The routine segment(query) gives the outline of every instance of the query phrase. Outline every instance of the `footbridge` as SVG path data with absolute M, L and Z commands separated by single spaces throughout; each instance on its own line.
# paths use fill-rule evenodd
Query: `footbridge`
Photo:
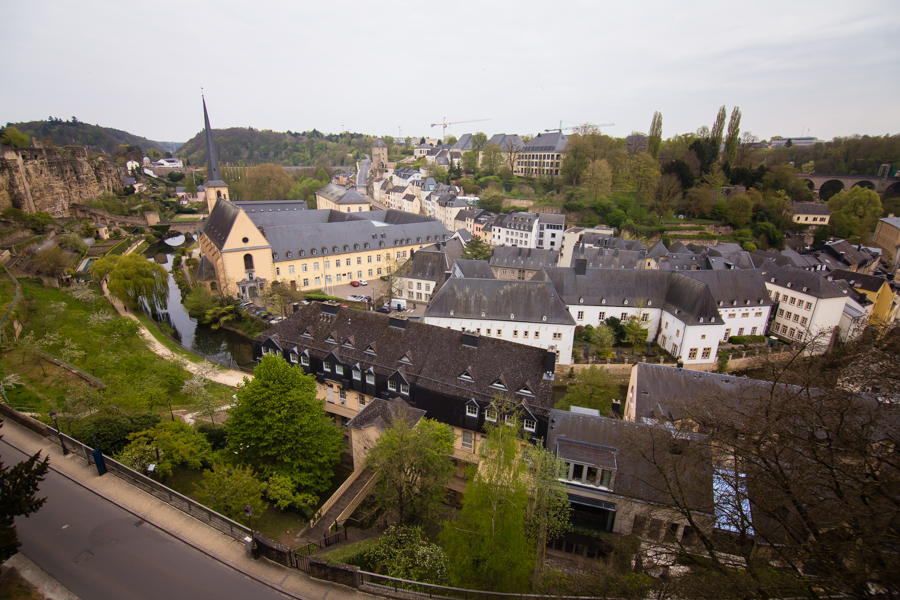
M 798 177 L 807 181 L 810 188 L 818 198 L 822 186 L 831 182 L 836 182 L 840 184 L 842 190 L 849 190 L 853 187 L 859 186 L 874 190 L 883 200 L 888 190 L 893 195 L 900 195 L 900 177 L 894 177 L 867 175 L 808 174 L 801 173 Z
M 176 231 L 183 234 L 196 234 L 205 222 L 205 218 L 196 220 L 174 221 L 160 220 L 157 212 L 153 211 L 148 212 L 141 216 L 113 215 L 103 209 L 77 204 L 72 204 L 69 209 L 70 215 L 75 218 L 85 218 L 97 223 L 109 226 L 130 227 L 169 226 L 170 231 Z

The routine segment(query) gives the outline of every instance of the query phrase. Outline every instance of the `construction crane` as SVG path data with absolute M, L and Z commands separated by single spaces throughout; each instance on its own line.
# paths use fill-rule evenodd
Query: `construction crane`
M 560 131 L 560 133 L 563 131 L 574 130 L 586 125 L 589 126 L 595 127 L 599 129 L 603 127 L 610 127 L 615 125 L 615 123 L 594 124 L 592 123 L 584 123 L 571 127 L 562 128 L 563 121 L 561 119 L 559 126 L 549 129 L 545 129 L 544 132 Z
M 442 122 L 436 123 L 431 124 L 431 127 L 441 126 L 443 127 L 442 140 L 446 140 L 446 128 L 450 125 L 468 123 L 486 121 L 492 120 L 490 119 L 480 119 L 463 121 L 453 122 L 447 122 L 445 116 Z

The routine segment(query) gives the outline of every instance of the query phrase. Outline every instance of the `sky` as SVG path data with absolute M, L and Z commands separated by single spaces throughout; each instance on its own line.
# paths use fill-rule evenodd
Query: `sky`
M 361 132 L 375 135 L 440 137 L 441 129 L 432 123 L 491 119 L 448 126 L 448 135 L 470 132 L 534 134 L 559 126 L 614 123 L 601 129 L 614 137 L 648 129 L 655 110 L 663 114 L 663 138 L 713 124 L 719 106 L 741 107 L 743 129 L 760 137 L 809 135 L 828 140 L 836 136 L 900 134 L 900 6 L 894 0 L 721 2 L 520 0 L 514 1 L 296 1 L 136 2 L 83 0 L 72 2 L 3 0 L 0 5 L 5 50 L 0 57 L 0 123 L 71 117 L 160 141 L 185 142 L 202 129 L 201 86 L 214 128 L 245 127 L 283 131 Z

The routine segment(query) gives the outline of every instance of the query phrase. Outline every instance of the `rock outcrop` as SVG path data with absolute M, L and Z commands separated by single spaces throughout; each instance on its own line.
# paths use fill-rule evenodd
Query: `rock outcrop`
M 34 148 L 20 149 L 0 145 L 0 211 L 12 206 L 29 213 L 43 211 L 57 217 L 67 216 L 70 204 L 83 202 L 122 187 L 120 169 L 102 156 L 89 158 L 84 148 L 73 146 L 61 148 Z

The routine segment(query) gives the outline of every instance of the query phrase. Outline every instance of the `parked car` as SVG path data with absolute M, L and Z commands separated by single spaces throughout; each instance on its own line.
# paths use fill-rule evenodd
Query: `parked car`
M 367 286 L 368 284 L 369 283 L 365 280 L 359 280 L 358 283 L 361 286 Z
M 358 287 L 362 284 L 358 281 L 355 280 L 350 282 L 350 285 L 354 287 Z
M 391 311 L 390 307 L 385 307 L 383 306 L 376 309 L 375 308 L 375 312 L 383 313 L 388 315 Z

